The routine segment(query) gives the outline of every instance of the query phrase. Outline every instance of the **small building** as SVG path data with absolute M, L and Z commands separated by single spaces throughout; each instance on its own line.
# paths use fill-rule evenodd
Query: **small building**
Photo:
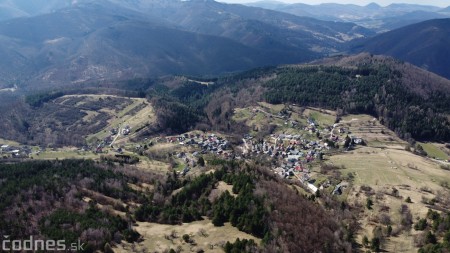
M 190 168 L 189 167 L 185 167 L 181 173 L 181 175 L 185 176 L 190 170 Z
M 341 185 L 337 185 L 333 191 L 332 194 L 335 195 L 341 195 L 342 193 L 342 187 Z
M 3 145 L 0 147 L 1 149 L 1 151 L 5 152 L 10 150 L 10 149 L 9 145 Z
M 353 139 L 352 137 L 352 142 L 355 144 L 359 145 L 363 144 L 363 139 L 362 138 L 354 137 Z
M 308 190 L 309 188 L 311 192 L 315 194 L 318 190 L 318 188 L 312 184 L 311 183 L 307 183 Z
M 126 128 L 122 130 L 122 134 L 125 135 L 129 135 L 131 131 L 130 130 L 129 128 Z

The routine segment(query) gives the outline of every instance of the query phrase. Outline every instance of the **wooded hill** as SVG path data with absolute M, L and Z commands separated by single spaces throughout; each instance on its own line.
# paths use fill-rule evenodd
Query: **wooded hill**
M 131 219 L 119 216 L 110 209 L 109 211 L 101 210 L 97 204 L 114 206 L 117 210 L 122 212 L 126 211 L 125 204 L 129 201 L 139 201 L 144 198 L 141 193 L 131 189 L 127 183 L 137 182 L 137 177 L 150 183 L 149 177 L 135 170 L 131 169 L 127 172 L 106 164 L 99 165 L 87 160 L 66 160 L 64 161 L 41 161 L 12 164 L 0 164 L 0 201 L 0 236 L 8 235 L 12 238 L 27 238 L 32 235 L 36 239 L 45 239 L 64 240 L 68 243 L 73 243 L 80 239 L 85 243 L 85 252 L 93 252 L 99 249 L 103 250 L 106 243 L 119 243 L 123 240 L 131 242 L 137 240 L 140 235 L 129 226 Z M 88 203 L 84 197 L 93 200 Z
M 359 43 L 353 48 L 353 52 L 369 52 L 375 54 L 379 54 L 388 55 L 411 63 L 445 77 L 450 79 L 450 51 L 447 46 L 450 42 L 450 18 L 443 19 L 434 19 L 407 26 L 388 32 L 380 34 Z
M 294 103 L 301 106 L 312 106 L 335 110 L 341 115 L 352 113 L 362 113 L 369 114 L 379 119 L 384 125 L 393 130 L 402 138 L 409 141 L 415 140 L 444 142 L 450 140 L 450 81 L 409 64 L 400 62 L 388 57 L 361 54 L 355 56 L 330 58 L 303 65 L 293 65 L 256 69 L 238 74 L 206 79 L 190 77 L 176 76 L 154 79 L 141 79 L 115 83 L 101 90 L 106 93 L 119 94 L 117 89 L 127 96 L 145 96 L 154 107 L 157 118 L 157 122 L 140 132 L 144 135 L 151 135 L 162 132 L 169 133 L 180 133 L 194 129 L 206 130 L 211 129 L 232 133 L 248 133 L 247 126 L 231 121 L 234 108 L 249 106 L 261 101 L 272 103 Z M 57 113 L 64 108 L 46 106 L 55 93 L 32 95 L 25 100 L 28 104 L 16 101 L 13 109 L 6 110 L 1 116 L 0 124 L 4 130 L 0 134 L 2 138 L 27 142 L 28 134 L 32 129 L 39 128 L 43 123 L 35 119 L 35 115 L 48 114 L 65 116 L 63 112 Z M 84 91 L 92 92 L 91 88 L 84 87 Z M 79 137 L 74 145 L 81 143 Z M 81 88 L 76 93 L 83 93 Z M 99 91 L 101 87 L 94 85 Z
M 313 199 L 309 199 L 281 182 L 279 178 L 268 172 L 263 164 L 248 164 L 216 160 L 208 161 L 217 169 L 215 173 L 201 175 L 195 178 L 181 177 L 174 173 L 164 175 L 141 171 L 131 167 L 116 166 L 111 163 L 103 163 L 86 160 L 67 160 L 63 161 L 37 161 L 14 164 L 0 164 L 0 219 L 0 236 L 9 235 L 13 238 L 26 238 L 31 235 L 36 238 L 62 240 L 72 243 L 80 239 L 85 245 L 85 252 L 110 252 L 111 247 L 123 241 L 134 242 L 141 236 L 134 230 L 132 224 L 137 220 L 173 224 L 203 219 L 204 215 L 210 217 L 215 226 L 220 226 L 229 221 L 234 227 L 263 239 L 262 246 L 251 242 L 229 242 L 225 247 L 226 252 L 311 252 L 317 250 L 324 252 L 351 252 L 356 223 L 351 222 L 352 216 L 348 208 L 340 208 L 340 203 L 327 198 L 322 199 L 328 202 L 328 209 L 323 208 Z M 230 192 L 222 192 L 214 198 L 210 197 L 212 190 L 216 188 L 219 180 L 233 185 L 233 193 L 238 197 L 232 197 Z M 154 186 L 151 190 L 141 191 L 129 186 L 143 183 Z
M 187 109 L 198 114 L 197 123 L 205 123 L 225 131 L 238 131 L 239 126 L 230 122 L 233 109 L 237 107 L 243 107 L 258 101 L 265 101 L 271 103 L 293 103 L 303 106 L 312 106 L 336 110 L 342 115 L 350 113 L 366 113 L 378 118 L 385 125 L 396 132 L 401 137 L 405 139 L 450 141 L 450 81 L 431 73 L 387 57 L 360 54 L 356 56 L 331 58 L 304 65 L 295 65 L 272 68 L 258 69 L 236 75 L 218 78 L 213 85 L 206 86 L 187 81 L 166 81 L 166 85 L 157 85 L 149 88 L 149 97 L 162 108 L 169 110 L 183 104 Z M 184 112 L 172 117 L 170 122 L 161 114 L 161 127 L 172 130 L 174 126 L 187 126 L 185 117 L 195 119 Z M 188 130 L 188 126 L 178 130 Z M 166 100 L 157 99 L 165 96 Z M 172 102 L 166 103 L 169 98 Z
M 376 33 L 352 23 L 322 21 L 274 11 L 240 5 L 226 4 L 214 1 L 148 0 L 124 1 L 119 0 L 37 1 L 23 1 L 15 0 L 0 2 L 0 58 L 0 89 L 16 84 L 20 89 L 53 88 L 99 80 L 116 81 L 138 77 L 161 76 L 171 74 L 212 75 L 236 72 L 262 66 L 304 62 L 348 49 L 349 41 L 364 38 Z

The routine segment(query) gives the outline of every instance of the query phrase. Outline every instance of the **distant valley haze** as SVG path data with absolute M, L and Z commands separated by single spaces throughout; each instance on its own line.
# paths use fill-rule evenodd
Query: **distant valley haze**
M 450 6 L 450 1 L 440 1 L 436 0 L 426 1 L 417 0 L 413 1 L 391 1 L 387 0 L 373 1 L 369 0 L 361 1 L 352 0 L 340 1 L 306 0 L 299 1 L 297 0 L 286 0 L 272 1 L 262 1 L 262 2 L 280 2 L 291 4 L 295 3 L 312 4 L 332 3 L 341 4 L 353 4 L 363 6 L 372 3 L 376 3 L 382 6 L 386 6 L 392 4 L 409 4 L 430 5 L 444 7 Z M 221 0 L 218 2 L 231 3 L 244 4 L 248 3 L 259 2 L 261 1 L 245 0 Z

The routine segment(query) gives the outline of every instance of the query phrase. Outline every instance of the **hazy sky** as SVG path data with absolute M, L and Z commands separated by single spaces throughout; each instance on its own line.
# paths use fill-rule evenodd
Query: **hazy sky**
M 420 0 L 406 0 L 402 1 L 390 0 L 333 0 L 294 0 L 277 0 L 279 1 L 289 3 L 299 3 L 314 4 L 327 3 L 331 2 L 345 4 L 352 3 L 350 4 L 364 5 L 368 4 L 372 2 L 375 2 L 383 6 L 388 5 L 392 3 L 406 3 L 411 4 L 432 5 L 444 7 L 450 6 L 450 0 L 426 0 L 428 1 Z M 256 2 L 259 0 L 215 0 L 219 2 L 236 3 L 241 3 Z

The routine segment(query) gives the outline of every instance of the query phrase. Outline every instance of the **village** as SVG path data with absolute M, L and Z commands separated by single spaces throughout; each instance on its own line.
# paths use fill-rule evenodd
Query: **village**
M 349 129 L 342 124 L 335 121 L 335 116 L 311 110 L 307 115 L 294 104 L 275 107 L 261 102 L 260 106 L 245 109 L 241 109 L 238 113 L 245 116 L 245 122 L 254 129 L 265 128 L 258 123 L 263 122 L 267 125 L 272 124 L 277 126 L 273 132 L 261 138 L 257 131 L 253 134 L 246 134 L 242 140 L 243 144 L 241 147 L 244 158 L 251 158 L 263 155 L 269 157 L 273 161 L 272 172 L 282 178 L 300 181 L 311 193 L 316 193 L 319 188 L 330 187 L 331 183 L 327 180 L 324 182 L 317 180 L 318 170 L 322 161 L 328 157 L 336 153 L 348 151 L 357 145 L 364 145 L 365 143 L 363 139 L 352 134 Z M 342 188 L 346 186 L 346 182 L 335 182 L 336 187 L 332 194 L 342 194 Z
M 243 139 L 243 143 L 242 148 L 244 157 L 252 157 L 260 155 L 266 155 L 275 160 L 277 165 L 272 168 L 273 172 L 282 178 L 291 179 L 297 179 L 307 187 L 312 193 L 316 193 L 319 188 L 313 184 L 316 180 L 311 175 L 312 167 L 318 165 L 318 161 L 323 161 L 325 154 L 329 155 L 334 152 L 333 148 L 346 145 L 344 135 L 348 131 L 344 128 L 339 128 L 339 134 L 334 134 L 335 129 L 339 125 L 335 123 L 333 127 L 325 127 L 319 130 L 319 124 L 312 119 L 307 119 L 308 125 L 301 129 L 309 136 L 305 137 L 306 134 L 272 134 L 265 139 L 261 140 L 257 140 L 250 135 L 246 135 Z M 364 143 L 361 138 L 351 137 L 346 149 L 348 149 L 351 144 L 355 145 Z M 332 192 L 335 194 L 341 194 L 341 186 L 337 186 L 336 190 Z M 298 122 L 292 122 L 293 127 L 298 127 Z
M 110 129 L 105 137 L 97 142 L 77 149 L 77 153 L 86 155 L 88 153 L 118 162 L 133 163 L 139 162 L 139 156 L 145 155 L 142 148 L 165 143 L 174 145 L 173 154 L 177 161 L 177 171 L 180 175 L 184 176 L 191 172 L 197 165 L 199 158 L 208 155 L 224 159 L 245 160 L 257 159 L 263 156 L 273 161 L 272 172 L 285 179 L 298 180 L 313 193 L 316 193 L 321 185 L 314 186 L 315 180 L 311 172 L 326 155 L 331 155 L 340 145 L 347 148 L 352 144 L 356 145 L 363 143 L 363 139 L 351 136 L 350 143 L 345 144 L 346 138 L 350 133 L 347 129 L 336 124 L 332 126 L 320 125 L 314 118 L 310 117 L 303 123 L 291 118 L 285 113 L 272 114 L 261 109 L 253 109 L 253 113 L 262 113 L 265 117 L 277 119 L 284 123 L 284 129 L 295 130 L 295 134 L 285 133 L 293 131 L 280 131 L 260 138 L 254 131 L 242 136 L 241 144 L 232 145 L 225 135 L 211 132 L 194 131 L 174 136 L 160 136 L 135 142 L 130 140 L 129 135 L 133 132 L 132 126 L 124 124 Z M 2 145 L 0 150 L 2 155 L 9 158 L 28 158 L 34 155 L 38 157 L 44 149 L 34 150 L 26 146 L 15 147 L 17 146 Z
M 359 145 L 365 145 L 365 140 L 351 132 L 349 120 L 340 122 L 335 120 L 335 116 L 327 112 L 308 108 L 304 111 L 294 105 L 270 105 L 262 104 L 258 106 L 241 109 L 236 114 L 240 112 L 244 117 L 234 119 L 237 121 L 241 120 L 249 126 L 250 131 L 246 134 L 238 136 L 229 136 L 216 132 L 194 131 L 172 136 L 163 135 L 144 138 L 136 136 L 136 126 L 131 125 L 124 121 L 107 129 L 103 130 L 103 137 L 82 147 L 61 148 L 32 147 L 24 145 L 14 145 L 10 143 L 0 145 L 0 154 L 5 159 L 47 159 L 70 158 L 87 158 L 100 159 L 129 164 L 137 164 L 142 160 L 153 160 L 146 149 L 162 147 L 171 147 L 161 150 L 169 154 L 170 158 L 159 159 L 166 167 L 177 172 L 182 176 L 189 175 L 198 171 L 200 158 L 205 163 L 217 157 L 228 160 L 244 160 L 265 159 L 270 161 L 272 172 L 281 178 L 299 182 L 310 192 L 314 194 L 319 190 L 330 188 L 335 189 L 329 192 L 340 196 L 347 183 L 343 181 L 331 181 L 319 171 L 323 160 L 327 162 L 333 155 L 349 152 Z M 259 130 L 270 125 L 277 126 L 269 133 Z M 369 125 L 374 119 L 368 119 Z
M 283 115 L 276 115 L 275 117 L 285 120 L 286 125 L 297 130 L 299 134 L 275 133 L 258 139 L 254 133 L 249 133 L 244 135 L 240 144 L 234 148 L 224 136 L 219 136 L 213 133 L 188 133 L 176 136 L 169 136 L 159 140 L 159 141 L 190 147 L 190 153 L 182 152 L 177 153 L 177 157 L 185 160 L 186 166 L 180 173 L 185 176 L 192 168 L 195 164 L 194 160 L 204 154 L 212 154 L 220 157 L 224 159 L 243 160 L 259 159 L 263 156 L 272 160 L 274 165 L 272 168 L 273 173 L 284 179 L 298 180 L 314 194 L 322 185 L 313 185 L 316 181 L 311 173 L 314 167 L 318 166 L 319 162 L 323 160 L 325 155 L 331 155 L 336 152 L 336 148 L 341 146 L 348 150 L 353 145 L 359 145 L 364 144 L 364 140 L 358 137 L 351 136 L 347 129 L 336 124 L 332 126 L 321 126 L 312 118 L 308 118 L 306 126 L 294 121 Z M 342 188 L 348 185 L 344 182 L 340 182 L 335 187 L 333 194 L 342 194 Z M 325 184 L 325 188 L 331 186 Z

